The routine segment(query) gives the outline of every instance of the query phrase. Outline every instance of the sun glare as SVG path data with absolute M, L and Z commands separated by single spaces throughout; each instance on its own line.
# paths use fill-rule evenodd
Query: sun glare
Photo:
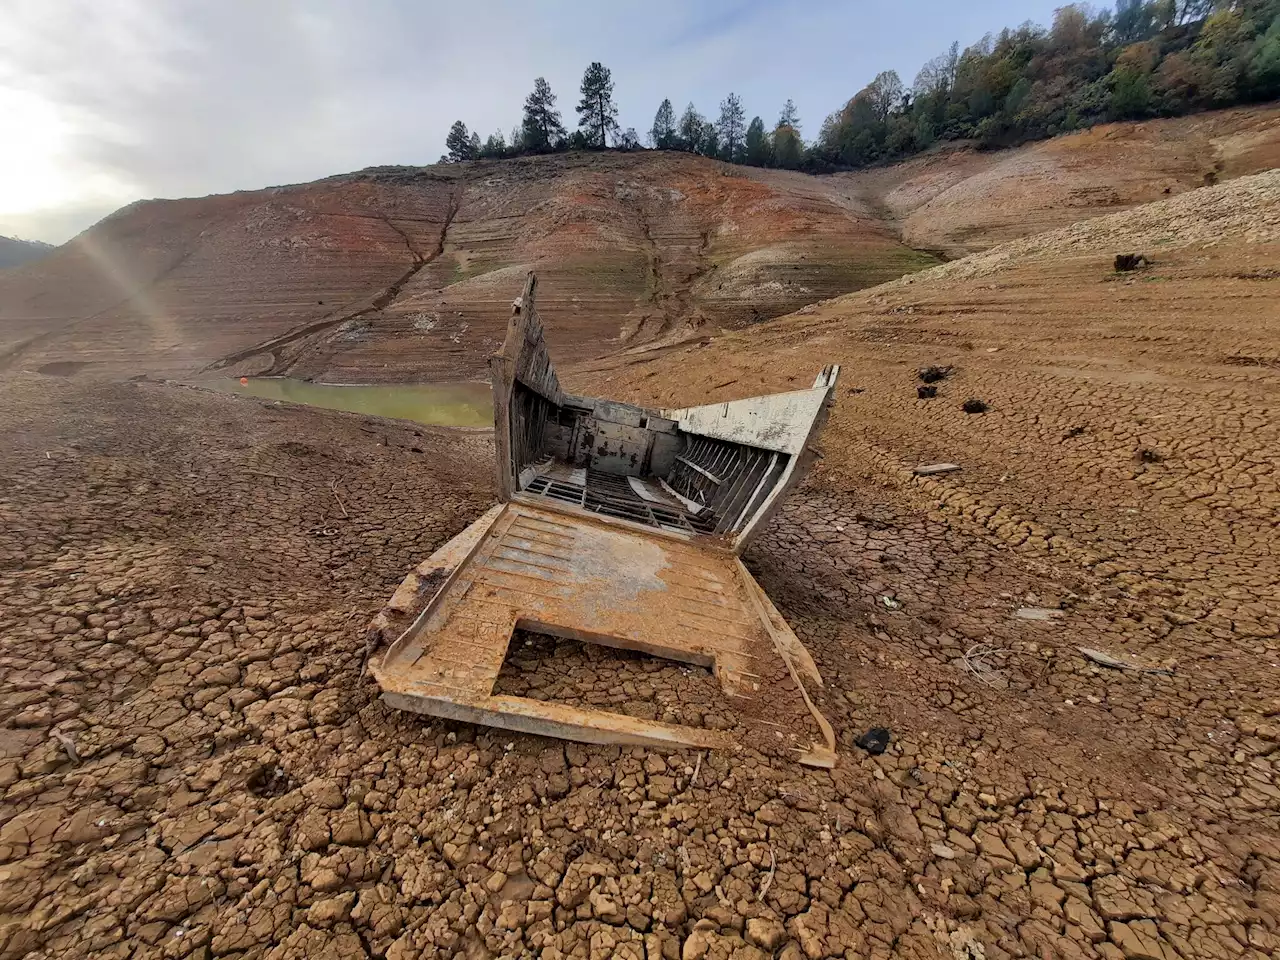
M 9 87 L 0 86 L 0 140 L 13 147 L 0 152 L 0 222 L 11 220 L 31 220 L 30 215 L 61 208 L 102 204 L 120 205 L 132 199 L 134 192 L 110 175 L 94 170 L 76 155 L 74 126 L 62 115 L 57 107 L 36 95 Z

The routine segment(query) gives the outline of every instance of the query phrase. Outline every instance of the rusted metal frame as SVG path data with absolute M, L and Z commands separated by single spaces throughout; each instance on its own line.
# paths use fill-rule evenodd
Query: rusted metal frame
M 751 541 L 764 530 L 768 522 L 777 511 L 786 495 L 808 471 L 809 466 L 817 456 L 817 451 L 812 445 L 825 425 L 834 402 L 835 387 L 838 380 L 840 369 L 839 365 L 828 365 L 819 375 L 815 382 L 815 387 L 825 387 L 826 394 L 819 413 L 812 421 L 799 454 L 790 457 L 780 476 L 768 492 L 765 499 L 738 536 L 737 550 L 740 554 Z
M 502 350 L 490 360 L 490 368 L 494 402 L 496 477 L 500 499 L 508 500 L 517 492 L 521 473 L 535 463 L 542 444 L 542 432 L 551 407 L 559 407 L 564 398 L 545 344 L 543 328 L 535 306 L 536 277 L 530 272 L 521 295 L 515 302 Z M 541 400 L 529 402 L 518 389 L 518 384 Z
M 831 724 L 817 708 L 809 696 L 793 658 L 792 640 L 798 643 L 793 634 L 789 637 L 781 636 L 779 630 L 766 606 L 772 607 L 761 589 L 739 558 L 735 567 L 757 614 L 768 630 L 776 651 L 783 660 L 807 708 L 821 732 L 825 745 L 820 747 L 816 745 L 797 759 L 803 764 L 830 769 L 834 767 L 836 756 L 836 738 Z
M 683 456 L 676 456 L 676 461 L 699 473 L 713 484 L 720 485 L 723 481 L 717 476 L 693 461 Z
M 530 496 L 522 490 L 512 499 L 517 502 L 544 509 L 553 509 L 571 516 L 592 519 L 605 524 L 648 533 L 664 538 L 687 542 L 699 537 L 699 532 L 686 531 L 682 529 L 673 529 L 667 526 L 654 527 L 647 524 L 595 512 L 575 504 L 567 503 L 549 508 L 545 499 L 536 495 Z M 708 544 L 707 549 L 717 549 L 712 544 Z
M 508 696 L 491 696 L 476 702 L 460 702 L 444 698 L 418 696 L 390 692 L 383 695 L 391 706 L 434 716 L 495 727 L 512 731 L 589 743 L 631 745 L 661 748 L 681 747 L 704 749 L 731 749 L 734 741 L 728 734 L 718 731 L 639 720 L 622 714 L 580 709 L 563 704 Z
M 780 454 L 772 451 L 769 463 L 762 474 L 749 499 L 738 514 L 730 528 L 730 532 L 737 532 L 752 514 L 752 510 L 762 495 L 767 495 L 767 493 L 782 475 L 786 468 L 786 460 L 779 461 Z
M 418 569 L 438 569 L 443 573 L 445 568 L 432 566 L 436 558 L 449 555 L 451 550 L 456 550 L 455 543 L 465 538 L 465 553 L 448 571 L 444 580 L 414 619 L 389 646 L 382 662 L 389 662 L 402 653 L 419 633 L 442 600 L 460 577 L 467 566 L 480 550 L 495 527 L 504 520 L 510 525 L 510 518 L 506 510 L 495 507 L 476 520 L 462 533 L 431 555 Z
M 728 489 L 724 490 L 713 505 L 713 509 L 718 517 L 715 532 L 722 532 L 730 527 L 737 516 L 737 512 L 740 508 L 743 491 L 752 483 L 754 474 L 763 459 L 762 452 L 743 447 L 735 451 L 735 458 L 731 472 L 734 479 Z
M 768 458 L 766 463 L 766 451 L 751 451 L 744 466 L 739 470 L 737 481 L 725 499 L 724 507 L 720 512 L 721 518 L 716 527 L 716 532 L 721 533 L 734 530 L 740 525 L 743 517 L 757 497 L 761 488 L 777 460 L 778 454 L 771 451 L 767 452 Z

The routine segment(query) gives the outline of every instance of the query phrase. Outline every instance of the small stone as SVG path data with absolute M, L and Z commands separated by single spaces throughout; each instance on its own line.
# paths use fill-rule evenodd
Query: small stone
M 782 924 L 774 920 L 763 918 L 752 918 L 746 922 L 746 941 L 756 946 L 771 952 L 775 950 L 786 940 L 787 934 Z
M 307 923 L 320 927 L 327 927 L 339 922 L 344 922 L 349 918 L 357 896 L 353 890 L 336 896 L 323 899 L 316 902 L 308 910 L 306 916 Z
M 319 806 L 329 809 L 339 809 L 344 806 L 345 799 L 343 790 L 341 785 L 337 780 L 329 778 L 318 778 L 308 781 L 301 789 L 302 793 L 306 798 Z

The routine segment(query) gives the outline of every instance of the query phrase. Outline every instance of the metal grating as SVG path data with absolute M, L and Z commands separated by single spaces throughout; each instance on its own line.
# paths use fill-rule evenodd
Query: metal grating
M 678 530 L 690 533 L 711 533 L 716 527 L 716 517 L 708 512 L 695 518 L 676 505 L 667 506 L 647 501 L 636 495 L 627 478 L 592 470 L 586 470 L 586 484 L 580 485 L 543 475 L 533 478 L 522 492 L 574 505 L 590 512 L 644 524 L 657 528 Z

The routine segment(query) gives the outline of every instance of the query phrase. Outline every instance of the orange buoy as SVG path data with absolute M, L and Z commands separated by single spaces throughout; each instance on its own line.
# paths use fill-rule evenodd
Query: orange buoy
M 248 377 L 241 377 L 239 381 L 241 385 L 247 385 L 248 381 Z

